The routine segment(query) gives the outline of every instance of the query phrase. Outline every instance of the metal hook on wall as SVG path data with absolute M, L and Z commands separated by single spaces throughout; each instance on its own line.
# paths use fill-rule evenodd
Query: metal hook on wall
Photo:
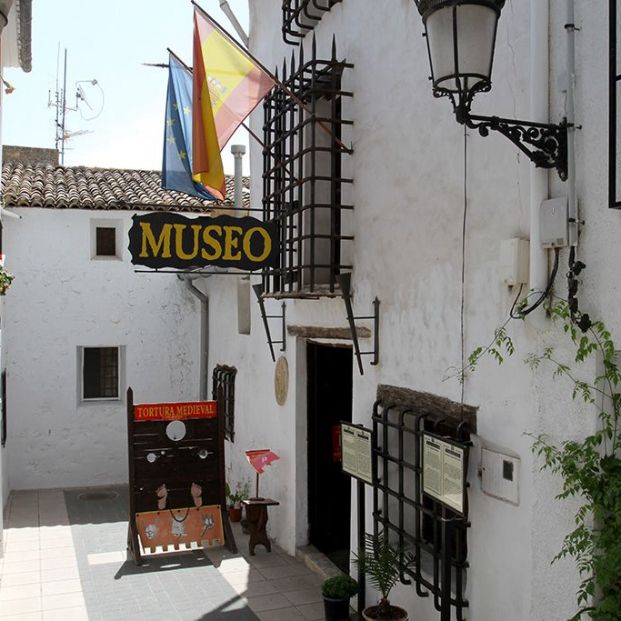
M 372 355 L 373 359 L 370 364 L 376 366 L 379 362 L 379 309 L 380 301 L 376 296 L 373 302 L 373 315 L 369 316 L 354 316 L 352 305 L 351 284 L 351 273 L 343 273 L 338 275 L 338 279 L 343 299 L 345 304 L 347 316 L 352 338 L 354 350 L 358 364 L 360 375 L 364 374 L 361 357 L 364 355 Z M 374 319 L 373 338 L 373 351 L 360 352 L 357 330 L 355 323 L 355 319 Z
M 280 351 L 286 351 L 286 305 L 283 301 L 281 306 L 282 314 L 280 315 L 266 315 L 265 303 L 263 297 L 264 290 L 262 284 L 256 284 L 251 286 L 257 298 L 266 333 L 272 359 L 275 363 L 276 360 L 273 345 L 276 344 L 282 344 Z M 277 341 L 272 340 L 268 322 L 268 320 L 273 318 L 281 319 L 282 323 L 282 339 Z

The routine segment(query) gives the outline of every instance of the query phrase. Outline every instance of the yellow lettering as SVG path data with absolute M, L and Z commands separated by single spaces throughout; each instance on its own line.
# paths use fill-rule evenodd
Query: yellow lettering
M 171 258 L 170 245 L 170 240 L 172 225 L 168 224 L 163 225 L 158 241 L 157 242 L 151 229 L 151 224 L 146 222 L 140 222 L 140 226 L 142 231 L 142 244 L 140 257 L 145 258 L 150 256 L 148 252 L 147 243 L 152 255 L 155 259 L 161 251 L 161 258 Z
M 193 232 L 193 249 L 191 253 L 185 253 L 183 246 L 183 234 L 184 230 L 188 226 L 185 224 L 173 224 L 176 233 L 175 242 L 175 249 L 177 257 L 183 260 L 190 260 L 195 258 L 198 253 L 198 249 L 199 233 L 202 226 L 195 224 L 190 226 Z
M 257 262 L 263 262 L 269 255 L 272 248 L 271 239 L 267 231 L 261 227 L 253 227 L 248 230 L 244 236 L 243 241 L 243 251 L 250 261 Z M 264 247 L 263 253 L 259 255 L 253 255 L 251 251 L 251 239 L 254 233 L 258 232 L 263 237 L 264 243 L 263 247 Z
M 219 259 L 222 253 L 222 247 L 219 241 L 212 236 L 212 232 L 220 236 L 222 235 L 222 227 L 219 225 L 209 225 L 204 228 L 203 235 L 203 242 L 209 247 L 213 249 L 213 252 L 208 252 L 204 249 L 200 252 L 203 259 L 210 260 L 215 260 Z
M 239 236 L 243 231 L 242 227 L 234 226 L 224 226 L 225 234 L 225 248 L 223 256 L 223 260 L 232 260 L 237 261 L 241 260 L 241 252 L 238 250 L 234 256 L 231 251 L 239 247 Z M 233 237 L 233 233 L 237 233 L 237 237 Z

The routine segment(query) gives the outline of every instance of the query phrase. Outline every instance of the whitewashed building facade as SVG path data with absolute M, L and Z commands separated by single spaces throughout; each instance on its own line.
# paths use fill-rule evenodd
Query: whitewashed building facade
M 462 602 L 459 619 L 533 621 L 568 618 L 574 612 L 578 575 L 571 560 L 549 565 L 572 526 L 576 504 L 555 500 L 561 484 L 531 454 L 532 434 L 547 433 L 553 441 L 582 437 L 594 429 L 594 415 L 571 400 L 571 387 L 553 379 L 551 370 L 533 371 L 522 362 L 527 353 L 567 344 L 540 307 L 524 320 L 506 324 L 518 352 L 499 365 L 488 355 L 462 385 L 456 375 L 472 350 L 491 341 L 496 329 L 505 323 L 523 282 L 522 292 L 546 289 L 556 253 L 541 246 L 539 218 L 543 200 L 576 196 L 582 225 L 576 254 L 587 266 L 579 278 L 579 310 L 604 321 L 619 338 L 621 317 L 616 304 L 619 212 L 608 207 L 608 7 L 576 2 L 574 29 L 568 25 L 568 3 L 539 0 L 504 5 L 498 28 L 491 92 L 475 97 L 471 113 L 558 124 L 569 114 L 568 83 L 574 86 L 576 132 L 570 129 L 576 172 L 563 182 L 556 170 L 539 169 L 505 137 L 492 130 L 486 138 L 456 122 L 449 100 L 432 97 L 429 62 L 421 17 L 413 0 L 343 1 L 318 3 L 269 0 L 250 4 L 251 51 L 269 68 L 274 68 L 311 110 L 303 113 L 278 94 L 252 116 L 252 126 L 273 148 L 271 157 L 251 142 L 252 208 L 280 218 L 284 243 L 280 273 L 251 283 L 261 285 L 272 341 L 282 341 L 283 300 L 286 346 L 274 344 L 275 357 L 285 357 L 289 377 L 272 361 L 260 312 L 253 311 L 250 335 L 240 333 L 232 310 L 238 302 L 238 284 L 229 277 L 212 277 L 205 282 L 211 305 L 209 359 L 235 367 L 235 438 L 228 451 L 234 479 L 251 477 L 243 450 L 268 447 L 281 456 L 262 476 L 261 493 L 281 502 L 270 513 L 270 534 L 291 553 L 309 542 L 330 554 L 357 550 L 357 487 L 342 473 L 332 428 L 342 420 L 372 428 L 375 402 L 379 419 L 392 404 L 425 415 L 445 436 L 457 438 L 466 418 L 469 441 L 467 542 L 456 543 L 468 568 L 457 590 Z M 372 316 L 374 298 L 379 300 L 379 348 L 377 365 L 372 355 L 362 357 L 364 374 L 360 374 L 336 274 L 351 271 L 354 315 Z M 419 621 L 439 618 L 429 587 L 400 584 L 391 597 Z M 400 501 L 366 484 L 365 529 L 373 531 L 374 511 L 385 518 Z M 398 437 L 388 430 L 379 466 L 398 478 Z M 432 523 L 410 511 L 406 498 L 403 526 L 412 530 L 420 517 L 419 546 L 430 543 Z M 562 244 L 554 295 L 567 298 L 568 246 Z M 372 319 L 356 320 L 361 350 L 374 351 L 375 330 Z M 431 555 L 418 568 L 422 579 L 439 588 Z M 313 112 L 353 153 L 339 152 L 336 141 L 310 120 Z M 413 475 L 405 473 L 403 495 L 416 500 Z M 405 444 L 405 460 L 421 465 L 410 439 Z M 519 244 L 527 259 L 508 258 Z

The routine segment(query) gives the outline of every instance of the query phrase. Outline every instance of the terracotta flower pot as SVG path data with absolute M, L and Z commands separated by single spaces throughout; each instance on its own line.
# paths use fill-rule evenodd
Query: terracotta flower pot
M 241 507 L 237 508 L 233 507 L 229 507 L 229 520 L 232 522 L 240 522 L 241 520 L 242 515 L 242 511 Z
M 388 617 L 381 617 L 377 616 L 378 606 L 371 606 L 364 609 L 362 614 L 365 621 L 408 621 L 408 615 L 407 611 L 397 606 L 391 605 L 390 607 L 392 616 Z

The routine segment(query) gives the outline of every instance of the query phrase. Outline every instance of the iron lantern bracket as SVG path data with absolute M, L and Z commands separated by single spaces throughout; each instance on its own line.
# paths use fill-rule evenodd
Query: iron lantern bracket
M 564 119 L 560 124 L 549 124 L 508 119 L 494 116 L 471 115 L 467 109 L 457 107 L 455 113 L 458 122 L 478 131 L 481 136 L 489 136 L 489 130 L 497 131 L 502 134 L 512 142 L 538 167 L 550 169 L 556 168 L 561 180 L 566 182 L 568 173 L 567 154 L 567 133 L 569 125 Z
M 257 298 L 263 322 L 272 359 L 275 363 L 276 360 L 274 350 L 274 344 L 281 344 L 280 352 L 286 351 L 286 303 L 282 301 L 281 310 L 281 314 L 275 315 L 269 315 L 266 313 L 265 302 L 263 296 L 263 288 L 261 284 L 257 284 L 252 286 Z M 281 320 L 281 324 L 282 336 L 281 340 L 272 340 L 268 319 L 277 319 Z
M 347 317 L 355 354 L 357 361 L 360 374 L 364 375 L 362 363 L 362 356 L 369 355 L 374 357 L 370 364 L 374 366 L 379 363 L 379 311 L 380 301 L 376 296 L 373 302 L 373 315 L 367 316 L 354 316 L 352 304 L 351 286 L 351 273 L 339 274 L 338 278 L 341 290 L 341 294 L 345 304 Z M 355 320 L 373 319 L 374 324 L 373 333 L 373 350 L 369 351 L 361 352 L 359 344 L 357 329 Z

